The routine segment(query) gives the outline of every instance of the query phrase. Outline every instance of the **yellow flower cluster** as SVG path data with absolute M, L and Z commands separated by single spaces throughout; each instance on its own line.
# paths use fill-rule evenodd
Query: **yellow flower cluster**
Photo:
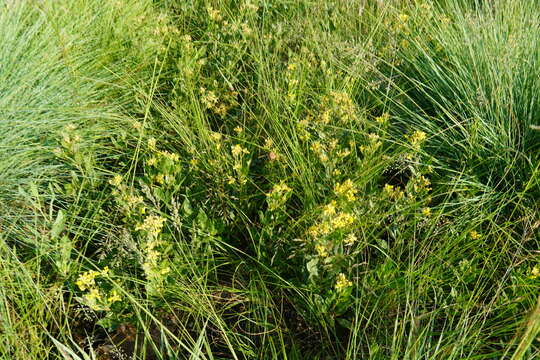
M 412 135 L 408 136 L 408 139 L 412 146 L 416 148 L 419 148 L 426 139 L 427 137 L 426 133 L 422 131 L 418 130 L 416 130 Z
M 156 282 L 156 281 L 161 279 L 163 275 L 165 275 L 170 272 L 170 268 L 167 266 L 161 266 L 161 259 L 162 253 L 157 249 L 163 242 L 156 240 L 151 240 L 146 243 L 145 254 L 145 261 L 142 266 L 143 269 L 148 280 Z
M 136 226 L 135 231 L 144 231 L 150 236 L 148 237 L 156 238 L 161 232 L 166 219 L 162 217 L 155 215 L 150 215 L 145 218 L 144 222 Z
M 212 8 L 214 7 L 209 6 L 206 8 L 209 18 L 215 22 L 219 22 L 222 20 L 222 16 L 219 10 Z
M 64 127 L 62 134 L 62 138 L 61 145 L 66 151 L 72 155 L 76 154 L 80 148 L 81 136 L 75 132 L 77 128 L 75 124 L 69 124 Z M 55 150 L 55 155 L 59 156 L 63 155 L 63 150 L 59 148 Z
M 539 277 L 540 277 L 540 268 L 538 266 L 534 266 L 531 271 L 530 278 L 535 279 Z
M 352 233 L 351 233 L 347 235 L 344 240 L 345 245 L 349 245 L 348 246 L 352 245 L 358 241 L 358 238 Z
M 177 153 L 173 153 L 166 151 L 160 151 L 159 154 L 164 158 L 172 161 L 173 162 L 178 162 L 179 160 L 179 156 Z
M 355 219 L 350 213 L 343 212 L 338 214 L 334 217 L 331 220 L 331 224 L 334 230 L 345 228 L 353 224 Z
M 319 157 L 320 161 L 324 163 L 328 161 L 330 159 L 329 158 L 326 152 L 325 146 L 319 141 L 315 141 L 310 145 L 310 149 Z
M 239 157 L 243 154 L 249 154 L 249 151 L 245 148 L 238 144 L 231 146 L 231 152 L 234 157 Z
M 343 122 L 347 122 L 355 118 L 356 111 L 356 107 L 350 96 L 346 92 L 340 91 L 332 91 L 329 96 L 323 99 L 323 104 L 331 109 L 334 116 L 339 120 Z M 323 119 L 324 124 L 328 122 Z M 325 116 L 329 117 L 328 112 Z
M 405 14 L 401 13 L 403 14 L 399 14 L 398 17 L 401 22 L 407 22 L 409 18 L 409 15 Z
M 353 182 L 349 179 L 348 179 L 343 182 L 344 183 L 339 184 L 335 184 L 334 191 L 338 196 L 345 197 L 348 201 L 352 201 L 356 200 L 356 195 L 358 191 L 356 187 Z
M 157 142 L 155 138 L 154 137 L 150 137 L 152 138 L 149 138 L 147 144 L 148 142 L 148 145 L 149 149 L 154 150 L 156 150 Z
M 201 101 L 205 107 L 205 108 L 211 110 L 215 114 L 224 117 L 228 112 L 232 108 L 237 104 L 237 100 L 238 92 L 234 91 L 230 91 L 223 93 L 218 96 L 215 91 L 211 90 L 202 87 L 199 89 L 201 96 Z M 247 29 L 243 29 L 246 31 L 252 31 Z M 215 85 L 217 86 L 217 81 Z
M 335 286 L 335 288 L 338 292 L 342 292 L 343 291 L 347 288 L 351 286 L 352 286 L 352 282 L 346 278 L 346 277 L 343 273 L 339 273 L 341 274 L 338 274 Z
M 360 150 L 365 154 L 372 154 L 376 152 L 382 145 L 379 135 L 378 135 L 374 133 L 369 133 L 367 137 L 368 137 L 368 142 L 366 145 L 362 145 L 360 146 Z
M 387 184 L 385 184 L 383 191 L 390 198 L 396 200 L 402 199 L 404 197 L 404 193 L 400 188 L 393 185 Z
M 469 234 L 469 235 L 472 240 L 475 240 L 480 239 L 481 236 L 476 230 L 472 230 Z
M 415 192 L 419 192 L 424 190 L 429 191 L 431 191 L 431 186 L 430 188 L 431 183 L 429 179 L 422 175 L 418 177 L 416 177 L 413 181 L 413 186 L 412 190 Z
M 90 270 L 92 271 L 88 271 L 81 274 L 76 282 L 76 284 L 82 292 L 83 291 L 84 291 L 94 286 L 95 286 L 95 279 L 102 274 L 100 273 L 102 272 Z
M 308 234 L 314 238 L 318 237 L 319 236 L 325 236 L 331 233 L 332 232 L 332 228 L 330 223 L 326 221 L 324 221 L 318 224 L 314 225 L 312 225 L 308 230 Z
M 104 277 L 108 276 L 109 270 L 107 266 L 101 271 L 95 271 L 93 270 L 82 273 L 76 282 L 76 284 L 81 291 L 86 291 L 82 298 L 85 304 L 95 311 L 100 311 L 109 310 L 111 305 L 122 300 L 117 291 L 113 289 L 108 295 L 104 295 L 100 290 L 95 281 L 97 277 Z
M 268 206 L 269 211 L 273 211 L 283 206 L 286 202 L 291 194 L 292 190 L 289 186 L 282 182 L 283 183 L 275 184 L 270 193 L 266 194 L 267 198 Z
M 121 175 L 116 174 L 113 178 L 109 180 L 109 183 L 114 186 L 117 187 L 121 184 L 123 179 Z
M 334 200 L 331 201 L 331 202 L 323 207 L 323 215 L 328 217 L 336 214 L 337 204 L 338 203 Z
M 382 115 L 375 118 L 375 121 L 380 124 L 386 124 L 390 118 L 390 114 L 386 113 L 383 113 Z
M 317 244 L 315 247 L 315 249 L 318 255 L 319 256 L 323 258 L 328 257 L 329 253 L 328 252 L 327 247 L 321 244 Z

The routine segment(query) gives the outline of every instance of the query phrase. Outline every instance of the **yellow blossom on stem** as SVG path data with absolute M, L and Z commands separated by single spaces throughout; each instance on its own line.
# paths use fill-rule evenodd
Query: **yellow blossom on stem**
M 386 113 L 384 113 L 380 116 L 375 118 L 375 121 L 380 124 L 385 124 L 390 118 L 390 114 Z
M 76 283 L 76 284 L 82 292 L 83 291 L 95 285 L 95 278 L 100 275 L 100 273 L 96 271 L 91 270 L 91 271 L 84 272 L 84 273 L 80 275 Z
M 409 15 L 405 14 L 399 14 L 399 16 L 398 17 L 400 21 L 405 22 L 409 19 Z
M 315 246 L 315 249 L 318 255 L 323 258 L 328 256 L 328 252 L 326 247 L 323 245 L 319 244 Z
M 118 186 L 122 183 L 122 176 L 117 174 L 113 177 L 113 178 L 109 180 L 109 183 L 112 185 L 117 187 Z
M 415 130 L 413 134 L 408 137 L 409 142 L 415 147 L 418 147 L 426 140 L 427 136 L 425 132 L 419 130 Z
M 540 277 L 540 268 L 539 270 L 538 266 L 534 266 L 531 271 L 531 273 L 530 278 L 535 279 L 539 277 Z
M 334 200 L 332 200 L 329 204 L 325 205 L 323 209 L 323 215 L 328 216 L 330 216 L 336 214 L 336 210 L 337 202 Z
M 243 132 L 243 128 L 239 126 L 238 126 L 234 128 L 234 130 L 237 134 L 241 134 Z
M 342 183 L 340 184 L 336 184 L 334 188 L 334 192 L 339 196 L 344 196 L 348 201 L 352 201 L 356 200 L 356 194 L 358 191 L 353 183 L 349 178 Z
M 116 290 L 113 289 L 107 300 L 110 303 L 118 302 L 122 300 L 122 299 L 119 294 L 118 294 Z
M 352 225 L 354 222 L 354 218 L 351 214 L 347 213 L 340 213 L 331 220 L 332 225 L 334 229 L 338 229 L 346 227 Z
M 343 273 L 339 273 L 341 274 L 338 274 L 335 286 L 335 289 L 339 292 L 341 292 L 347 288 L 351 286 L 352 286 L 352 282 L 346 278 L 346 277 Z
M 352 232 L 345 237 L 344 242 L 347 245 L 352 245 L 357 242 L 358 239 Z
M 231 152 L 233 156 L 237 157 L 241 155 L 242 154 L 249 154 L 249 151 L 245 148 L 238 144 L 231 146 Z
M 155 150 L 156 148 L 156 139 L 153 137 L 152 137 L 148 139 L 148 146 L 151 150 Z
M 155 215 L 151 215 L 146 217 L 143 223 L 136 226 L 135 230 L 140 231 L 145 231 L 150 235 L 156 237 L 162 230 L 164 224 L 166 220 L 165 218 Z

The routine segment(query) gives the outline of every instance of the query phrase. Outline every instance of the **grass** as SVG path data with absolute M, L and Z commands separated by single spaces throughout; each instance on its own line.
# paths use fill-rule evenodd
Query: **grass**
M 0 11 L 1 57 L 0 140 L 0 359 L 535 359 L 540 354 L 538 308 L 540 199 L 538 94 L 539 49 L 534 30 L 540 25 L 536 0 L 388 2 L 338 1 L 116 1 L 77 0 L 62 5 L 52 1 L 5 3 Z

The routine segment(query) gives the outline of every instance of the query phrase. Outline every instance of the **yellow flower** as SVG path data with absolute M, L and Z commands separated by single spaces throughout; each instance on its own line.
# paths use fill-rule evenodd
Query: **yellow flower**
M 143 203 L 144 200 L 142 196 L 139 196 L 129 195 L 126 200 L 127 200 L 128 206 L 132 207 L 133 208 L 137 206 L 139 204 Z
M 408 138 L 410 142 L 413 146 L 418 147 L 426 140 L 427 136 L 425 132 L 419 130 L 415 130 L 413 134 L 408 137 Z
M 310 147 L 312 151 L 317 152 L 315 153 L 319 153 L 323 150 L 322 148 L 322 144 L 318 141 L 316 141 L 312 143 Z
M 431 214 L 431 209 L 429 207 L 425 207 L 424 209 L 423 207 L 422 213 L 424 216 L 429 217 Z
M 469 235 L 472 240 L 476 240 L 480 238 L 481 236 L 476 230 L 472 230 L 469 234 Z
M 349 287 L 352 286 L 352 282 L 346 278 L 346 277 L 343 273 L 339 273 L 341 274 L 338 274 L 335 286 L 335 289 L 339 292 L 340 292 Z
M 152 262 L 156 261 L 159 257 L 160 253 L 158 251 L 154 250 L 149 250 L 146 255 L 147 259 Z
M 384 189 L 383 188 L 384 193 L 392 199 L 398 200 L 402 198 L 404 195 L 404 193 L 400 188 L 390 184 L 385 184 Z
M 101 299 L 101 295 L 98 289 L 94 288 L 89 290 L 89 293 L 84 296 L 87 300 L 97 300 Z
M 383 113 L 381 116 L 375 118 L 375 121 L 380 124 L 384 124 L 389 120 L 390 116 L 391 115 L 387 113 Z
M 308 235 L 314 238 L 318 236 L 320 232 L 318 227 L 317 225 L 313 225 L 308 228 L 307 233 Z
M 206 10 L 210 18 L 211 19 L 216 22 L 218 22 L 222 20 L 222 17 L 219 10 L 215 9 L 210 6 L 208 6 Z
M 155 166 L 157 163 L 157 159 L 155 157 L 151 157 L 153 158 L 148 159 L 146 163 L 149 166 Z
M 536 266 L 535 265 L 531 271 L 531 273 L 530 278 L 534 279 L 540 277 L 540 269 Z
M 135 230 L 140 231 L 145 231 L 151 236 L 155 237 L 161 232 L 166 219 L 162 217 L 155 215 L 151 215 L 146 217 L 143 223 L 136 226 Z
M 315 249 L 318 255 L 323 258 L 328 256 L 328 252 L 326 247 L 323 245 L 319 244 L 315 246 Z
M 180 161 L 179 160 L 179 155 L 175 153 L 171 153 L 167 151 L 163 151 L 159 153 L 164 157 L 174 162 Z
M 354 218 L 351 214 L 347 213 L 341 213 L 332 219 L 332 225 L 334 229 L 338 229 L 346 227 L 352 225 L 354 222 Z
M 100 275 L 100 273 L 96 271 L 90 271 L 84 272 L 84 273 L 80 275 L 76 283 L 76 284 L 82 292 L 83 291 L 95 285 L 95 278 Z
M 353 183 L 349 178 L 342 183 L 340 184 L 336 184 L 334 188 L 334 192 L 339 196 L 344 196 L 348 201 L 352 201 L 356 200 L 356 194 L 358 191 Z
M 107 300 L 110 303 L 118 302 L 122 300 L 122 299 L 119 294 L 118 294 L 116 290 L 113 289 L 111 292 L 111 293 Z
M 405 22 L 409 19 L 409 15 L 405 14 L 400 14 L 398 17 L 400 21 Z
M 155 181 L 160 184 L 164 184 L 165 180 L 164 175 L 162 174 L 157 174 L 155 177 Z
M 241 155 L 242 154 L 249 154 L 249 151 L 245 148 L 238 144 L 235 145 L 231 147 L 231 152 L 233 156 L 237 157 Z
M 325 205 L 323 209 L 323 215 L 328 216 L 334 215 L 336 212 L 336 208 L 337 202 L 334 200 L 332 200 L 329 204 Z
M 212 132 L 210 135 L 210 136 L 214 141 L 218 141 L 222 139 L 222 134 L 218 132 Z
M 288 199 L 289 195 L 292 190 L 289 186 L 282 182 L 273 186 L 273 190 L 265 195 L 267 196 L 268 208 L 271 212 L 281 207 L 285 204 Z
M 156 148 L 156 139 L 153 137 L 152 137 L 148 139 L 148 147 L 153 150 L 157 149 Z
M 109 183 L 114 186 L 119 186 L 122 182 L 122 176 L 117 174 L 113 178 L 109 180 Z
M 351 233 L 347 235 L 344 241 L 344 242 L 346 245 L 350 245 L 354 244 L 358 240 L 356 236 L 352 233 Z
M 324 222 L 320 224 L 319 225 L 319 231 L 321 235 L 327 235 L 331 233 L 332 229 L 329 223 L 328 222 Z
M 238 126 L 234 128 L 234 130 L 237 134 L 241 134 L 243 132 L 243 128 L 239 126 Z

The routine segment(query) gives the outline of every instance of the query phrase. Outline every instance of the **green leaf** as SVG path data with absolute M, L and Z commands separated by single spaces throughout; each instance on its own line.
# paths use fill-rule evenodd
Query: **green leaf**
M 63 211 L 59 210 L 55 221 L 53 225 L 50 233 L 51 239 L 56 239 L 64 229 L 65 227 L 65 215 Z
M 319 262 L 318 258 L 314 258 L 308 262 L 306 266 L 309 274 L 309 278 L 311 279 L 318 276 L 318 270 L 317 266 Z
M 185 214 L 186 215 L 188 216 L 192 214 L 193 212 L 193 210 L 191 206 L 190 202 L 187 197 L 186 197 L 183 202 L 182 207 Z

